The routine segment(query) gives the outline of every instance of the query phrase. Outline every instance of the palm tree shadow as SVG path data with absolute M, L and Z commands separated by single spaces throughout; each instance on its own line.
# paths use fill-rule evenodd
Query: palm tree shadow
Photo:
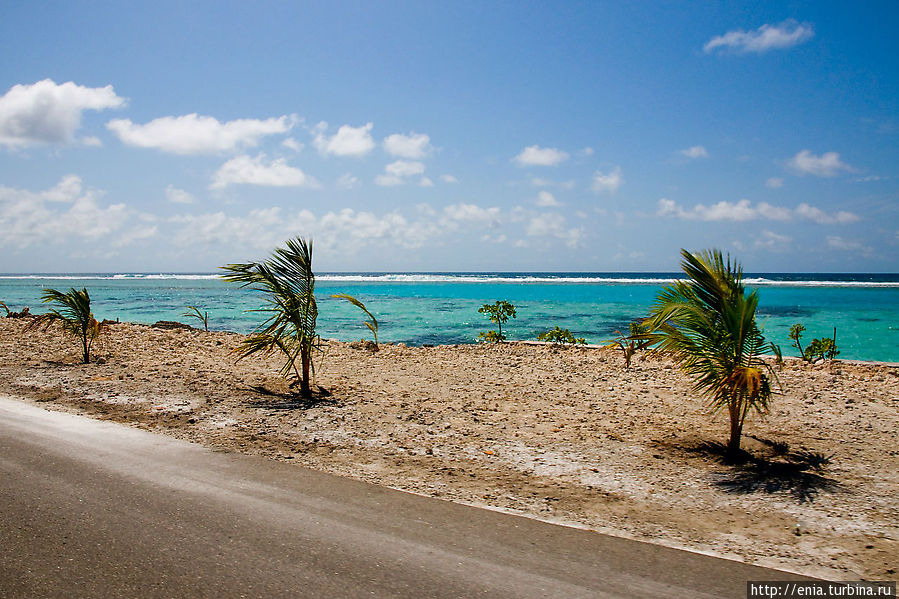
M 843 486 L 836 480 L 825 476 L 824 469 L 833 456 L 826 456 L 818 452 L 806 450 L 792 451 L 777 451 L 771 456 L 758 456 L 742 449 L 738 455 L 728 455 L 725 444 L 710 442 L 699 445 L 694 451 L 714 456 L 722 463 L 732 467 L 730 471 L 717 474 L 714 484 L 729 493 L 742 494 L 762 493 L 771 494 L 779 493 L 789 495 L 800 503 L 812 502 L 820 492 L 837 492 L 843 490 Z M 763 439 L 757 439 L 775 449 L 779 445 Z
M 253 407 L 264 409 L 279 410 L 309 409 L 320 405 L 333 403 L 332 393 L 320 386 L 312 393 L 311 397 L 303 397 L 300 393 L 291 391 L 285 392 L 272 390 L 260 385 L 252 385 L 246 389 L 266 398 L 257 400 L 251 399 L 247 402 Z

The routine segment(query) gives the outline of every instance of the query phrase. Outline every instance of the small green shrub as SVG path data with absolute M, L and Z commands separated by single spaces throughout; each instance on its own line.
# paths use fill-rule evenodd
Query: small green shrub
M 615 333 L 618 336 L 608 341 L 608 345 L 612 347 L 619 347 L 622 351 L 625 361 L 625 368 L 629 369 L 633 355 L 638 351 L 647 347 L 652 343 L 645 337 L 649 332 L 648 327 L 644 324 L 642 320 L 636 320 L 629 323 L 629 335 L 625 335 L 616 329 Z
M 193 306 L 188 306 L 188 311 L 182 315 L 186 317 L 196 318 L 202 322 L 204 327 L 204 330 L 208 332 L 208 312 L 201 312 L 197 307 Z
M 792 326 L 789 333 L 789 337 L 793 342 L 792 346 L 798 349 L 803 360 L 810 363 L 815 363 L 820 360 L 833 360 L 840 353 L 837 347 L 836 340 L 836 328 L 834 328 L 834 333 L 832 338 L 819 338 L 813 339 L 809 345 L 803 349 L 801 345 L 801 335 L 805 331 L 805 327 L 801 324 L 797 323 Z
M 819 360 L 832 360 L 840 353 L 833 339 L 827 338 L 814 339 L 806 349 L 805 359 L 813 363 Z
M 801 357 L 805 358 L 805 353 L 801 345 L 801 338 L 802 334 L 806 329 L 801 323 L 797 323 L 791 326 L 788 336 L 793 342 L 791 345 L 796 348 L 797 348 Z
M 780 346 L 772 342 L 770 344 L 770 348 L 775 357 L 775 364 L 779 366 L 783 364 L 783 359 L 782 350 Z
M 569 329 L 562 329 L 558 326 L 556 326 L 551 330 L 538 334 L 538 340 L 543 341 L 550 342 L 554 344 L 586 344 L 585 338 L 575 338 Z
M 497 325 L 498 331 L 490 331 L 479 333 L 478 340 L 489 343 L 497 343 L 506 339 L 502 331 L 502 325 L 507 322 L 510 318 L 516 318 L 516 310 L 514 305 L 509 302 L 501 299 L 493 304 L 485 304 L 477 311 L 488 316 L 489 320 Z

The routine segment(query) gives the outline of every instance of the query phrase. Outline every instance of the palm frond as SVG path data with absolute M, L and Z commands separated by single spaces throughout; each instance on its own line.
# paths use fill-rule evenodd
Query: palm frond
M 672 357 L 693 380 L 693 390 L 706 399 L 712 410 L 728 409 L 732 423 L 731 447 L 739 447 L 739 433 L 746 415 L 751 410 L 764 411 L 772 393 L 768 373 L 774 374 L 761 357 L 766 342 L 755 321 L 759 298 L 757 290 L 747 294 L 742 282 L 743 274 L 741 266 L 715 249 L 694 254 L 682 249 L 682 266 L 689 279 L 677 281 L 659 292 L 646 323 L 648 332 L 636 336 L 654 345 L 656 350 Z
M 332 297 L 349 301 L 350 303 L 359 308 L 367 315 L 370 320 L 364 322 L 365 324 L 370 330 L 373 333 L 375 345 L 378 345 L 378 321 L 360 300 L 348 294 L 333 294 Z
M 237 283 L 241 286 L 265 293 L 268 307 L 256 310 L 270 315 L 241 344 L 237 350 L 242 358 L 258 352 L 268 353 L 277 350 L 283 354 L 285 361 L 280 373 L 286 377 L 292 372 L 299 379 L 304 395 L 309 393 L 309 372 L 311 368 L 311 352 L 318 347 L 318 338 L 316 334 L 317 306 L 314 294 L 315 277 L 312 268 L 312 243 L 300 238 L 287 240 L 286 247 L 275 249 L 269 259 L 259 262 L 230 264 L 222 267 L 227 273 L 221 276 L 225 281 Z M 302 375 L 296 365 L 297 359 L 301 361 Z

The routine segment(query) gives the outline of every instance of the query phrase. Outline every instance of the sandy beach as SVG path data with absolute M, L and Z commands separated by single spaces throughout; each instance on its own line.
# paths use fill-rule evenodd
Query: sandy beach
M 740 464 L 725 464 L 715 444 L 727 441 L 726 415 L 710 417 L 703 402 L 691 393 L 689 381 L 668 361 L 639 353 L 628 370 L 618 350 L 519 344 L 410 347 L 383 344 L 374 354 L 357 343 L 326 342 L 316 361 L 316 384 L 325 390 L 312 404 L 295 401 L 278 373 L 279 360 L 251 357 L 238 362 L 232 352 L 242 337 L 232 333 L 121 324 L 107 326 L 95 349 L 96 363 L 81 365 L 76 343 L 57 328 L 25 331 L 26 319 L 1 318 L 0 323 L 0 392 L 47 407 L 120 422 L 228 451 L 257 454 L 424 495 L 532 516 L 540 519 L 829 579 L 895 579 L 899 555 L 899 447 L 895 441 L 899 414 L 899 368 L 886 365 L 842 363 L 811 365 L 792 359 L 777 370 L 780 390 L 768 415 L 749 417 L 742 445 L 757 459 Z

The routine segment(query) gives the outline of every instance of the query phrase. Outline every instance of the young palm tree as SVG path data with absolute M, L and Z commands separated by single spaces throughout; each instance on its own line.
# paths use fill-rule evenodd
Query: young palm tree
M 682 267 L 690 280 L 676 282 L 659 293 L 647 324 L 651 332 L 637 336 L 658 345 L 657 350 L 670 355 L 679 363 L 682 370 L 694 379 L 694 390 L 707 398 L 713 411 L 727 409 L 730 419 L 730 436 L 726 451 L 731 454 L 739 452 L 743 425 L 750 410 L 766 411 L 772 391 L 767 373 L 774 374 L 760 356 L 765 347 L 764 338 L 754 321 L 759 297 L 756 291 L 746 295 L 742 280 L 742 268 L 728 256 L 726 261 L 718 249 L 695 254 L 682 249 Z
M 64 293 L 54 289 L 45 289 L 41 298 L 44 303 L 56 303 L 59 307 L 37 317 L 29 324 L 28 328 L 41 326 L 48 327 L 55 322 L 59 322 L 64 331 L 80 339 L 82 346 L 82 359 L 84 364 L 89 363 L 91 346 L 99 335 L 101 326 L 91 313 L 89 293 L 86 289 L 78 290 L 71 288 L 69 292 Z
M 286 248 L 276 248 L 270 258 L 262 262 L 231 264 L 221 267 L 228 273 L 222 276 L 224 280 L 267 293 L 268 308 L 257 310 L 271 315 L 242 342 L 237 350 L 243 358 L 259 351 L 269 353 L 278 349 L 286 357 L 281 371 L 282 376 L 295 378 L 291 385 L 299 384 L 302 396 L 310 398 L 310 371 L 312 367 L 312 352 L 319 345 L 316 330 L 317 306 L 314 294 L 315 277 L 312 270 L 312 243 L 299 237 L 286 241 Z
M 333 294 L 331 297 L 339 299 L 344 299 L 362 310 L 369 319 L 363 322 L 370 330 L 373 334 L 374 338 L 374 345 L 378 346 L 378 322 L 374 315 L 369 311 L 361 301 L 350 295 L 346 294 Z

